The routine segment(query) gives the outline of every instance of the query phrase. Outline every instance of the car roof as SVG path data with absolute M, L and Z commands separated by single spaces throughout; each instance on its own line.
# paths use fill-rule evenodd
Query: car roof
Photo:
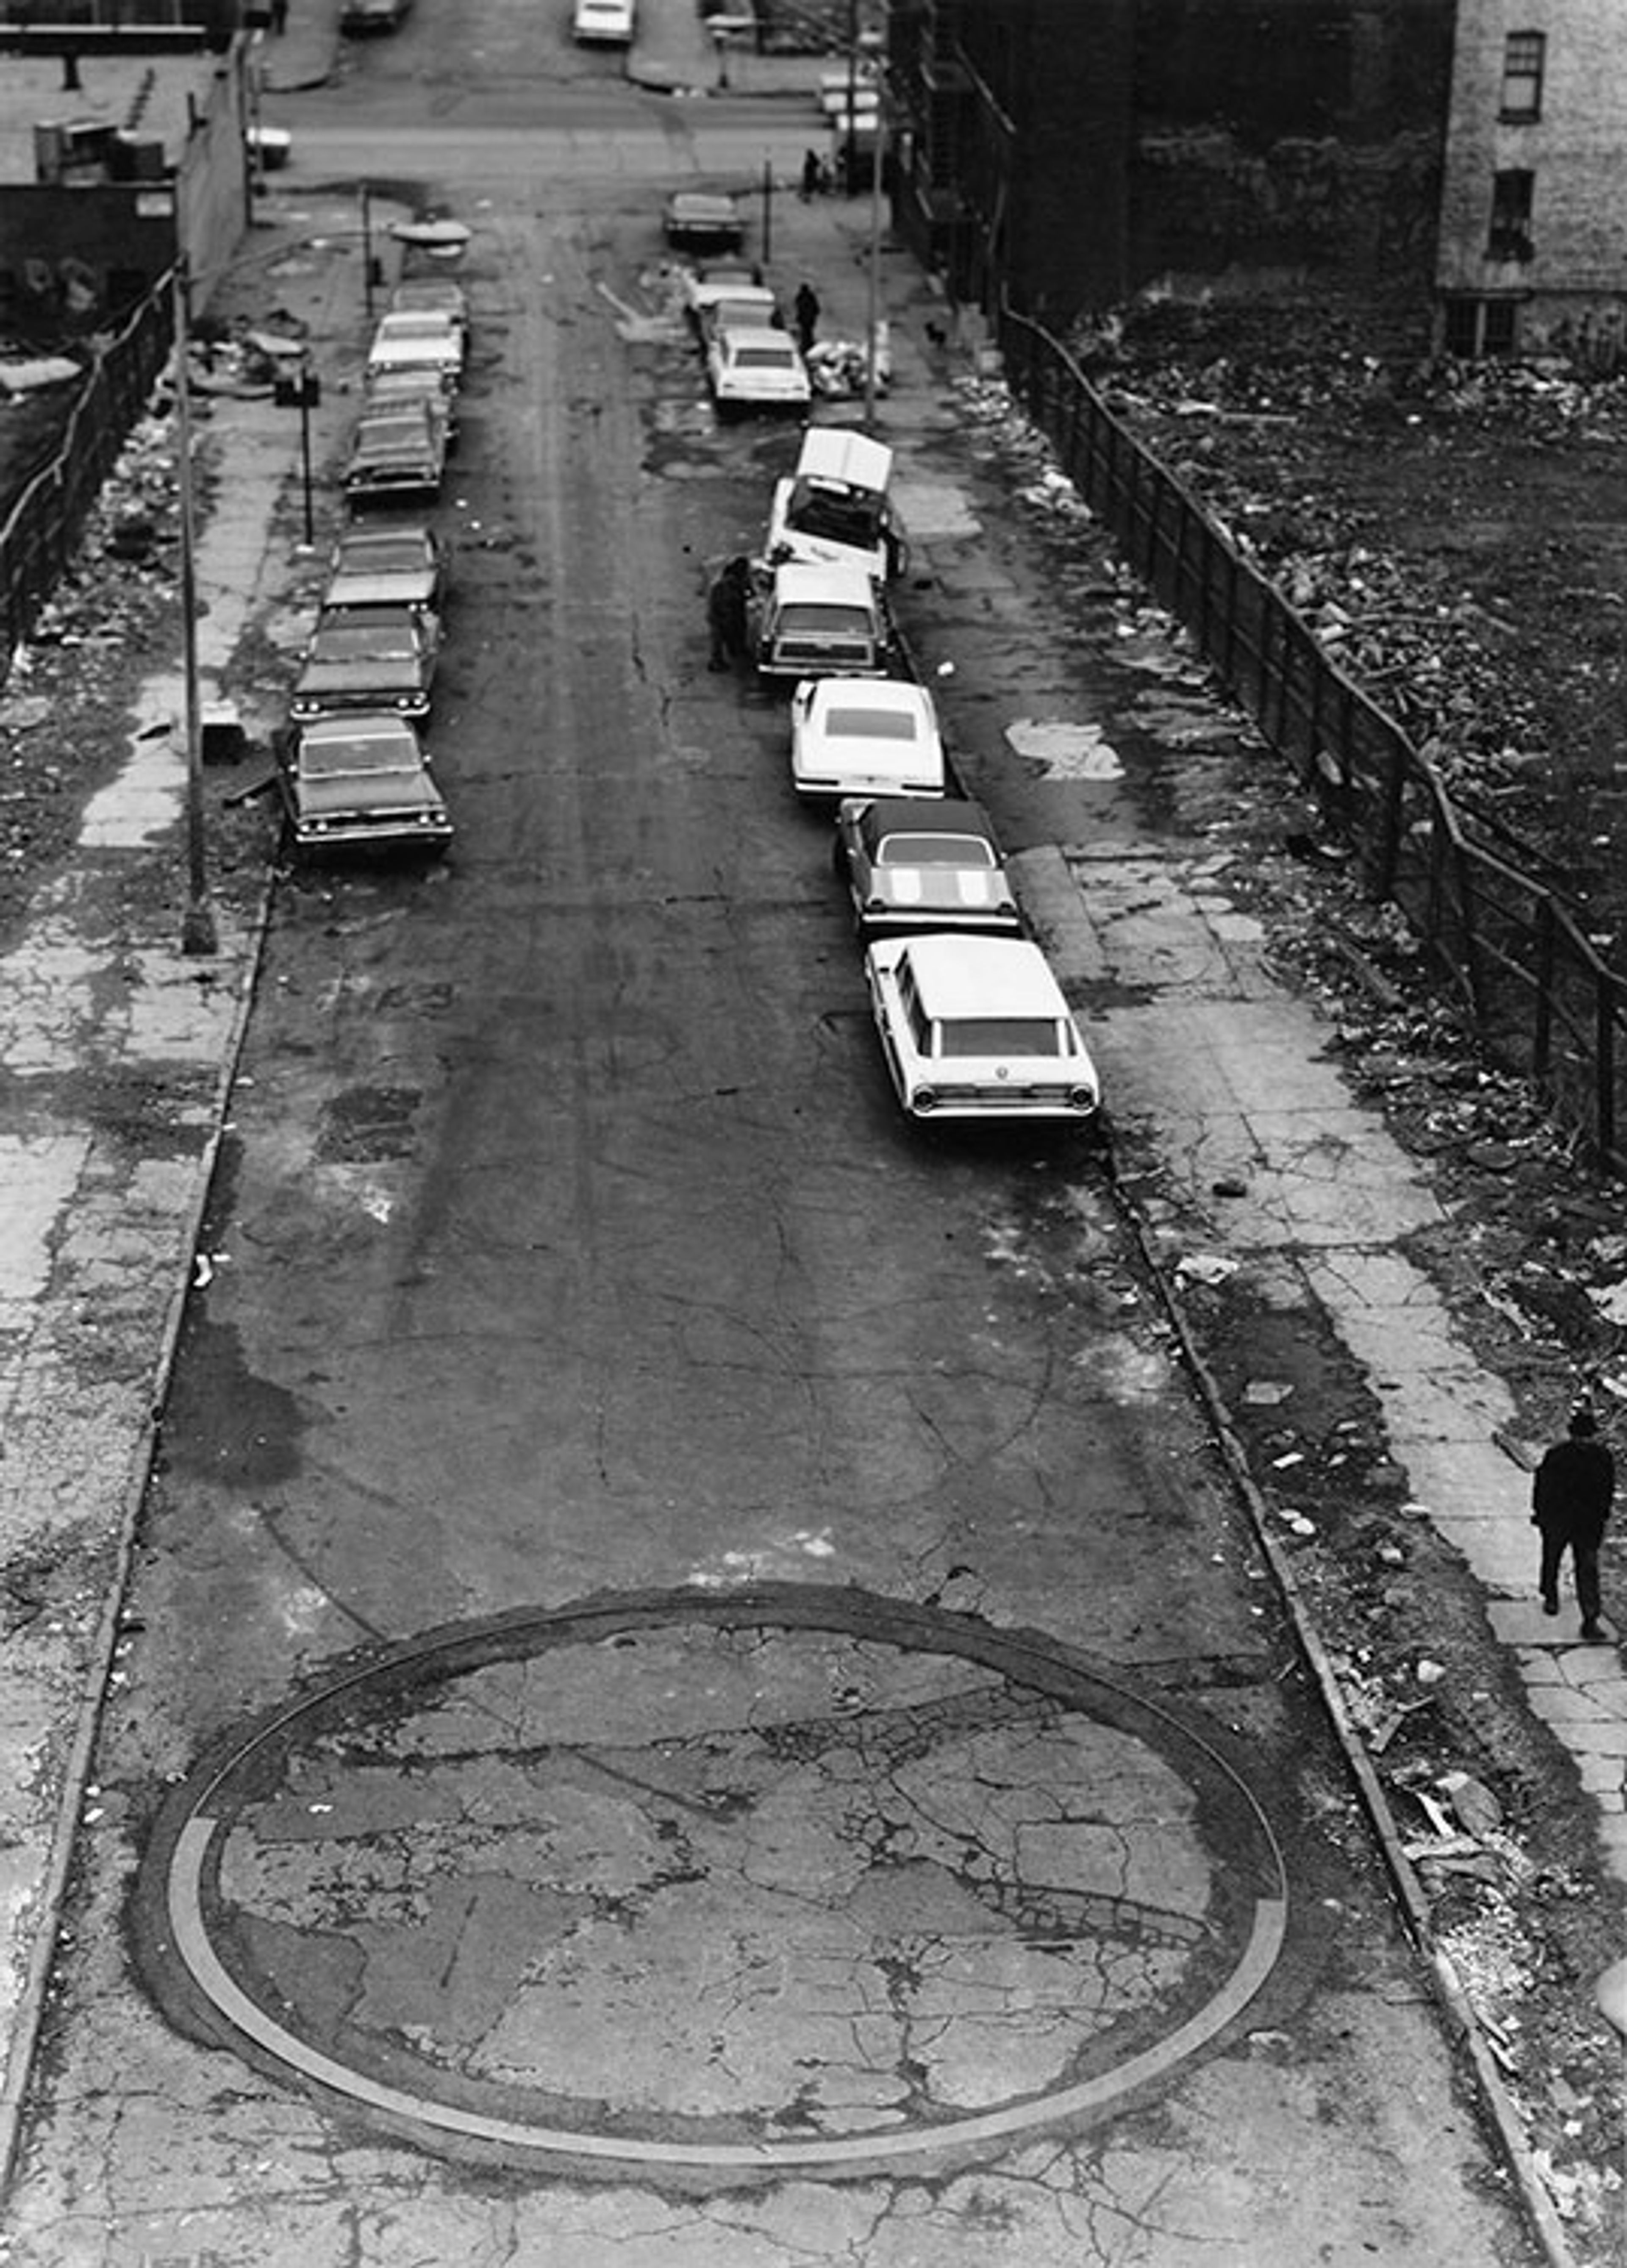
M 814 426 L 804 435 L 794 476 L 823 480 L 884 493 L 887 487 L 893 462 L 892 448 L 851 429 Z
M 909 939 L 896 952 L 898 961 L 907 960 L 924 1009 L 934 1020 L 985 1016 L 1061 1016 L 1070 1012 L 1059 986 L 1039 946 L 1026 939 L 931 933 Z
M 775 569 L 775 593 L 782 602 L 830 602 L 871 606 L 874 600 L 874 581 L 865 567 L 843 562 L 786 561 Z

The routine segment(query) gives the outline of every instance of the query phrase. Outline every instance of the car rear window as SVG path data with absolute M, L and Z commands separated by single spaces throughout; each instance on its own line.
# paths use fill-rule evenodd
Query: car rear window
M 825 731 L 830 738 L 853 738 L 910 743 L 919 737 L 918 719 L 912 713 L 891 709 L 830 706 L 825 711 Z
M 993 868 L 996 863 L 990 845 L 977 836 L 929 833 L 893 835 L 885 838 L 878 848 L 877 864 L 903 866 L 943 866 Z
M 793 350 L 789 347 L 781 348 L 766 346 L 737 346 L 733 357 L 740 367 L 768 368 L 786 371 L 795 369 Z
M 937 1052 L 940 1057 L 1059 1056 L 1064 1052 L 1061 1028 L 1055 1018 L 998 1017 L 940 1020 L 937 1027 L 939 1043 Z
M 779 633 L 792 635 L 850 635 L 870 637 L 874 625 L 867 610 L 862 607 L 791 602 L 782 609 L 778 622 Z
M 313 641 L 312 652 L 316 659 L 332 662 L 409 658 L 416 654 L 418 644 L 410 626 L 348 620 L 341 623 L 319 629 Z

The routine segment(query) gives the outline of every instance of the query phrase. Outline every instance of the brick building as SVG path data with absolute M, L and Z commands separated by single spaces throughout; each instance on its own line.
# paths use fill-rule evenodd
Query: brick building
M 1447 345 L 1461 354 L 1528 352 L 1564 346 L 1613 366 L 1627 345 L 1627 10 L 1621 0 L 1458 0 L 1437 272 Z
M 896 225 L 944 268 L 957 297 L 991 307 L 1003 291 L 1018 307 L 1059 320 L 1151 291 L 1174 297 L 1412 296 L 1426 320 L 1432 284 L 1455 0 L 892 0 L 889 46 L 895 129 L 893 195 Z

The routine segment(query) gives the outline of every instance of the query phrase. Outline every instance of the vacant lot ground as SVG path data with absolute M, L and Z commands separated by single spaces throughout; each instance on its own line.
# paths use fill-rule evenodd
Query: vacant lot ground
M 1344 660 L 1348 670 L 1433 756 L 1455 799 L 1571 905 L 1608 956 L 1627 952 L 1627 753 L 1622 741 L 1627 675 L 1627 379 L 1593 379 L 1563 368 L 1431 364 L 1398 372 L 1351 348 L 1297 354 L 1270 341 L 1266 321 L 1165 308 L 1085 349 L 1091 373 L 1138 433 L 1236 536 Z

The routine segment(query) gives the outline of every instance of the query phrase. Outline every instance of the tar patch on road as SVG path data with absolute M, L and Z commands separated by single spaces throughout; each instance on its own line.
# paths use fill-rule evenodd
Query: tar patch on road
M 857 1592 L 792 1586 L 637 1594 L 451 1628 L 351 1666 L 222 1742 L 165 1806 L 136 1891 L 136 1933 L 148 1982 L 178 2025 L 269 2073 L 438 2150 L 615 2176 L 737 2183 L 755 2172 L 852 2173 L 924 2157 L 951 2161 L 1040 2127 L 1081 2121 L 1169 2073 L 1234 2019 L 1265 1984 L 1283 1943 L 1288 1896 L 1279 1851 L 1259 1805 L 1222 1757 L 1167 1711 L 1042 1638 Z

